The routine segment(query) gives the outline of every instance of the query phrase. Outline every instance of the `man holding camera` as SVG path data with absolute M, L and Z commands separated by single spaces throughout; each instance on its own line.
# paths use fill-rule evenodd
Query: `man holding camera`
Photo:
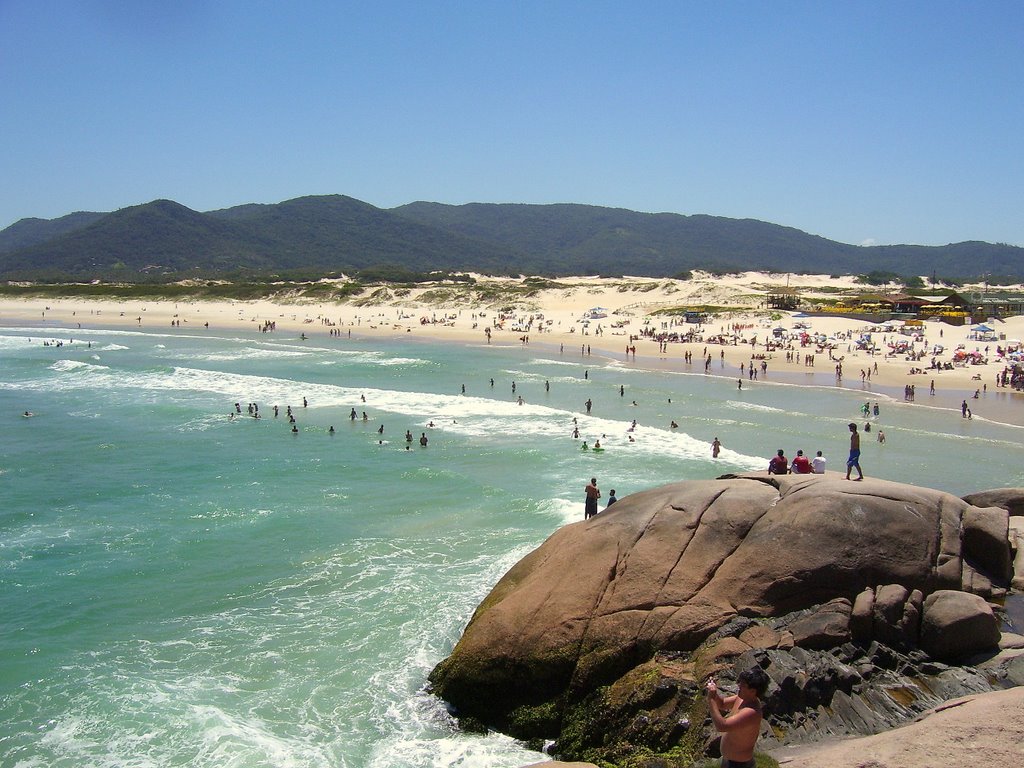
M 706 690 L 709 711 L 715 727 L 722 735 L 720 748 L 722 756 L 721 768 L 755 768 L 754 747 L 759 734 L 762 720 L 762 704 L 760 699 L 765 695 L 769 682 L 767 675 L 759 666 L 743 671 L 738 677 L 738 695 L 722 697 L 713 678 L 708 679 Z

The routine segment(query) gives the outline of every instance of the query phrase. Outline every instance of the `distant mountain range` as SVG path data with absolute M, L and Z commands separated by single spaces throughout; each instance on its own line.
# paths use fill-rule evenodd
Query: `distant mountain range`
M 375 267 L 398 268 L 409 272 L 472 271 L 500 275 L 514 274 L 561 275 L 591 274 L 672 277 L 693 269 L 728 271 L 763 269 L 777 272 L 863 274 L 875 271 L 965 279 L 980 276 L 1024 279 L 1024 248 L 972 241 L 935 247 L 904 245 L 862 247 L 836 242 L 791 228 L 760 221 L 700 215 L 654 214 L 584 205 L 469 204 L 456 206 L 421 201 L 385 210 L 343 195 L 303 197 L 275 204 L 251 204 L 201 213 L 169 200 L 159 200 L 109 213 L 76 212 L 56 219 L 23 219 L 0 232 L 0 279 L 161 281 L 188 278 L 256 278 L 350 274 Z

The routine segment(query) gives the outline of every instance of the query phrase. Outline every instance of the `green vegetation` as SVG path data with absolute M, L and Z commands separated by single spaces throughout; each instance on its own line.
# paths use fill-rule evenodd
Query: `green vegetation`
M 779 768 L 779 763 L 769 755 L 761 752 L 755 752 L 754 758 L 756 764 L 756 768 Z M 693 764 L 692 768 L 719 768 L 721 762 L 717 759 L 704 759 L 697 763 Z
M 600 688 L 568 711 L 564 717 L 558 747 L 560 754 L 608 768 L 646 768 L 653 765 L 662 768 L 688 768 L 703 757 L 704 729 L 700 727 L 679 727 L 678 722 L 703 723 L 707 714 L 705 701 L 697 693 L 696 687 L 680 688 L 678 682 L 664 676 L 661 666 L 653 661 L 635 668 L 613 684 Z M 664 710 L 673 702 L 682 709 L 677 716 L 667 717 Z M 650 716 L 655 710 L 661 714 L 656 717 Z
M 856 282 L 871 285 L 881 285 L 889 283 L 901 283 L 903 279 L 901 275 L 893 272 L 877 270 L 865 274 L 857 275 Z
M 738 307 L 731 307 L 715 305 L 697 304 L 695 305 L 681 305 L 665 308 L 655 310 L 650 313 L 653 316 L 684 316 L 688 313 L 716 314 L 737 311 Z
M 914 275 L 905 278 L 903 285 L 904 285 L 904 289 L 910 291 L 923 289 L 926 287 L 923 279 L 920 276 Z
M 847 293 L 849 289 L 836 286 L 817 286 L 813 288 L 797 286 L 794 290 L 805 293 L 811 292 L 827 294 L 834 293 Z
M 306 299 L 344 301 L 364 290 L 364 286 L 355 282 L 340 284 L 327 282 L 307 283 L 279 282 L 239 282 L 208 281 L 191 283 L 104 283 L 88 284 L 76 283 L 23 285 L 15 284 L 0 284 L 0 296 L 20 298 L 80 298 L 103 299 L 196 300 L 232 300 L 249 301 L 269 299 Z
M 419 299 L 420 301 L 431 304 L 439 304 L 454 301 L 465 296 L 463 292 L 449 287 L 441 287 L 427 290 L 420 294 Z
M 436 271 L 432 272 L 412 270 L 402 266 L 391 264 L 380 264 L 359 269 L 355 273 L 355 278 L 364 283 L 382 283 L 417 284 L 444 281 L 471 284 L 476 283 L 475 278 L 463 273 L 454 273 L 446 271 Z
M 446 279 L 470 282 L 467 271 L 499 276 L 540 275 L 551 277 L 586 274 L 690 278 L 697 269 L 719 276 L 757 269 L 802 275 L 825 263 L 834 274 L 864 274 L 868 281 L 903 274 L 942 274 L 960 278 L 987 274 L 992 285 L 1019 280 L 1024 273 L 1024 249 L 1004 244 L 968 242 L 937 247 L 905 246 L 863 247 L 840 243 L 766 222 L 700 215 L 653 214 L 583 205 L 444 205 L 418 202 L 387 211 L 342 195 L 304 197 L 271 205 L 247 205 L 203 214 L 166 199 L 107 213 L 74 214 L 53 220 L 25 219 L 0 232 L 0 278 L 66 281 L 172 282 L 187 279 L 226 279 L 239 282 L 335 275 L 357 275 L 361 281 L 418 283 L 438 280 L 438 271 L 450 273 Z
M 526 740 L 536 739 L 541 740 L 553 733 L 557 732 L 560 716 L 560 707 L 554 702 L 546 702 L 535 706 L 522 706 L 513 711 L 510 716 L 510 723 L 512 731 L 520 738 Z
M 563 284 L 551 279 L 542 277 L 533 276 L 524 278 L 523 285 L 533 290 L 556 289 L 562 289 L 568 287 Z

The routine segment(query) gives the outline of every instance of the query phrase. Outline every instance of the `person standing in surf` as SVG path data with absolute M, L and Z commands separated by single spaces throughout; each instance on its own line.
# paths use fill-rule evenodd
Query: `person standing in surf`
M 601 497 L 601 493 L 598 488 L 596 478 L 591 478 L 590 482 L 585 488 L 585 519 L 590 519 L 598 514 L 598 501 Z

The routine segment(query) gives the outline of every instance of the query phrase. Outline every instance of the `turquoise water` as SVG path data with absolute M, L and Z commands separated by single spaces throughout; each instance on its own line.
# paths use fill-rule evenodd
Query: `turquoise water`
M 834 469 L 843 465 L 850 421 L 865 398 L 859 391 L 751 383 L 738 393 L 730 380 L 679 371 L 644 372 L 607 359 L 534 346 L 460 346 L 420 342 L 234 333 L 202 334 L 24 328 L 0 329 L 0 736 L 0 766 L 295 766 L 518 766 L 544 758 L 505 737 L 459 735 L 439 702 L 421 692 L 428 671 L 450 650 L 475 606 L 504 571 L 561 525 L 582 519 L 582 488 L 591 476 L 621 496 L 665 482 L 763 468 L 774 449 L 824 451 Z M 961 493 L 1024 482 L 1022 430 L 870 395 L 881 403 L 886 446 L 864 439 L 865 472 Z M 602 438 L 605 453 L 581 453 L 571 433 L 575 416 L 584 439 Z M 429 435 L 429 447 L 405 449 L 405 430 Z M 726 446 L 719 461 L 711 461 L 709 443 L 717 434 Z M 283 410 L 291 404 L 299 432 L 292 434 Z M 245 416 L 249 402 L 259 403 L 262 419 Z M 228 418 L 238 401 L 244 415 Z

